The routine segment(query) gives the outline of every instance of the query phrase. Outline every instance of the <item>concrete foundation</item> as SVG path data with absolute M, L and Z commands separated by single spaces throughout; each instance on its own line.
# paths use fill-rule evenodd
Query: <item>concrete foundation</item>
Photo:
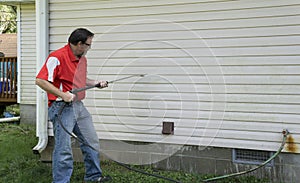
M 29 104 L 21 104 L 19 105 L 20 109 L 20 123 L 31 124 L 36 124 L 36 105 L 32 104 L 33 105 Z
M 190 173 L 223 175 L 248 170 L 257 166 L 257 165 L 233 163 L 232 158 L 232 149 L 212 147 L 202 148 L 195 146 L 183 146 L 178 151 L 171 155 L 170 152 L 175 152 L 171 149 L 177 149 L 179 146 L 164 144 L 155 144 L 155 149 L 150 150 L 148 147 L 153 147 L 148 144 L 116 141 L 110 140 L 101 140 L 101 159 L 108 159 L 112 158 L 115 160 L 126 163 L 135 164 L 148 164 L 152 162 L 151 164 L 154 168 L 170 170 L 182 171 Z M 264 167 L 247 175 L 252 175 L 258 178 L 267 178 L 274 183 L 295 183 L 300 182 L 300 154 L 282 153 L 276 157 L 273 165 Z M 41 158 L 42 161 L 51 161 L 53 146 L 53 138 L 49 138 L 49 144 L 46 150 L 42 153 Z M 74 145 L 73 152 L 75 161 L 82 161 L 82 158 L 78 143 L 74 140 Z

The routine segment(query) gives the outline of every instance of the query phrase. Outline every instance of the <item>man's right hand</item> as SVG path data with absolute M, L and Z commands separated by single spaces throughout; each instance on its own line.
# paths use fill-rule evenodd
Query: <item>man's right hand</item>
M 76 96 L 77 95 L 72 94 L 71 92 L 67 91 L 66 93 L 65 91 L 62 97 L 62 100 L 66 102 L 72 102 Z

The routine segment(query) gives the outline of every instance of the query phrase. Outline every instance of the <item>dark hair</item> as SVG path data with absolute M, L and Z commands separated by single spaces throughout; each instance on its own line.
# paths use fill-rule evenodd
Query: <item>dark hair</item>
M 94 35 L 94 33 L 93 33 L 88 30 L 84 28 L 79 28 L 75 30 L 74 30 L 69 37 L 68 42 L 74 45 L 78 45 L 76 44 L 81 41 L 83 43 L 87 42 L 86 41 L 89 37 L 93 37 Z

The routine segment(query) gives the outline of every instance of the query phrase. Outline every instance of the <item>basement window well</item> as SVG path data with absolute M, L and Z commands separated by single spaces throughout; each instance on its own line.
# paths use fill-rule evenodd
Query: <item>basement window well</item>
M 263 163 L 269 159 L 274 153 L 269 151 L 248 150 L 246 150 L 248 149 L 233 149 L 232 151 L 232 155 L 233 163 L 239 163 L 246 164 L 259 165 Z M 267 166 L 273 166 L 274 164 L 274 159 L 267 164 Z

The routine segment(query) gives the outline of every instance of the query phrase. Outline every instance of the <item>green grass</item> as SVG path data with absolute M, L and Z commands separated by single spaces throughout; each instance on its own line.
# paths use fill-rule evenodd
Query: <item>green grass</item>
M 32 153 L 32 148 L 36 145 L 38 140 L 35 136 L 35 128 L 31 125 L 0 124 L 0 183 L 49 183 L 52 181 L 51 164 L 44 163 L 39 161 L 39 156 Z M 144 175 L 128 170 L 110 161 L 105 161 L 100 164 L 105 174 L 109 174 L 113 179 L 112 183 L 167 183 L 167 181 Z M 181 181 L 187 183 L 199 182 L 204 179 L 212 176 L 189 174 L 181 172 L 155 170 L 148 166 L 134 166 L 134 168 L 138 168 L 149 173 L 153 173 Z M 242 177 L 226 179 L 218 182 L 223 183 L 265 183 L 270 182 L 267 180 L 259 179 L 249 176 L 242 176 Z M 74 169 L 71 181 L 71 183 L 82 183 L 84 175 L 84 167 L 82 163 L 74 163 Z

